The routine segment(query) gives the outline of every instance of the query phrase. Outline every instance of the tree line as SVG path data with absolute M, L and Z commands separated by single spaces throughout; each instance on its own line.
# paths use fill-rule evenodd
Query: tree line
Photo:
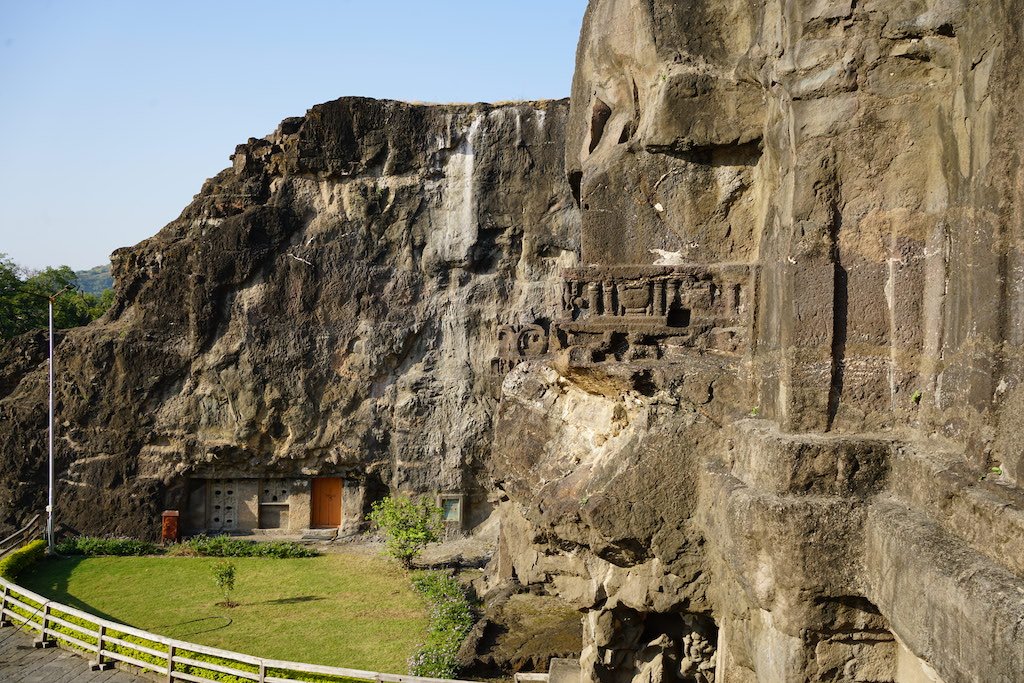
M 57 292 L 66 289 L 54 302 L 54 324 L 56 328 L 63 329 L 84 325 L 104 314 L 113 301 L 113 289 L 106 289 L 99 296 L 79 290 L 76 273 L 67 266 L 49 267 L 39 271 L 30 271 L 14 263 L 6 254 L 0 253 L 0 338 L 9 339 L 25 332 L 48 327 L 48 313 L 47 298 Z

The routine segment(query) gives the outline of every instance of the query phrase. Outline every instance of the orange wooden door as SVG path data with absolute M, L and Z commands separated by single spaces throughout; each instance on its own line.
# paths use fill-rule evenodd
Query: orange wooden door
M 338 478 L 319 478 L 313 480 L 312 491 L 312 514 L 311 527 L 340 527 L 342 516 L 342 480 Z

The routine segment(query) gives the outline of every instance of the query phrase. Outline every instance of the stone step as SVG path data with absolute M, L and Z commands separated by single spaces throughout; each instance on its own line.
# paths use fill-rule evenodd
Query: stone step
M 328 529 L 304 529 L 302 532 L 302 540 L 323 541 L 331 541 L 336 539 L 338 535 L 338 528 L 330 528 Z
M 731 474 L 752 488 L 775 494 L 815 495 L 866 498 L 883 491 L 888 481 L 894 440 L 886 436 L 783 433 L 772 421 L 755 419 L 738 420 L 727 429 L 726 458 Z

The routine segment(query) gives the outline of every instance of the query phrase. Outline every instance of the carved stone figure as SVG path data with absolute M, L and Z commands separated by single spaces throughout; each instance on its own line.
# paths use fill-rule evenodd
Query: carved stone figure
M 499 326 L 497 334 L 498 338 L 498 357 L 492 361 L 492 367 L 495 372 L 502 375 L 508 372 L 511 368 L 526 359 L 540 357 L 547 353 L 549 345 L 547 331 L 540 324 L 514 324 Z

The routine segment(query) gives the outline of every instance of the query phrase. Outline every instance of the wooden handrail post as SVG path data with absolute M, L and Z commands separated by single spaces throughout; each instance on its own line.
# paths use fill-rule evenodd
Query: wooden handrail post
M 168 683 L 174 683 L 174 659 L 176 652 L 176 648 L 174 644 L 169 644 L 168 647 L 167 672 L 166 681 Z
M 33 642 L 36 648 L 47 648 L 52 647 L 56 644 L 53 640 L 49 638 L 46 632 L 49 627 L 50 603 L 48 602 L 43 605 L 42 626 L 39 638 Z
M 266 667 L 265 663 L 261 659 L 259 666 L 258 679 L 258 683 L 265 683 L 266 675 Z
M 7 619 L 5 612 L 7 608 L 7 601 L 10 591 L 9 587 L 5 586 L 3 588 L 2 596 L 0 596 L 0 628 L 4 627 L 11 626 L 12 622 Z
M 91 663 L 90 668 L 95 671 L 98 670 L 102 671 L 112 669 L 115 664 L 111 661 L 106 661 L 103 654 L 104 646 L 104 642 L 106 635 L 106 626 L 99 624 L 96 652 L 97 656 L 95 661 Z

